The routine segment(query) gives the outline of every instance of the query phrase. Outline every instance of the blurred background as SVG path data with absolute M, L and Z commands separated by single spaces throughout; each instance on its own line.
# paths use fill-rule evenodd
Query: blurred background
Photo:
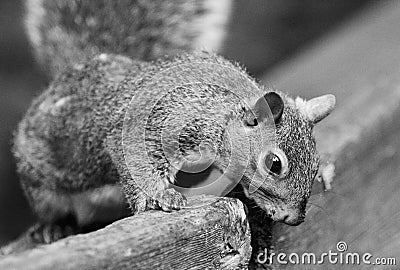
M 361 0 L 236 0 L 233 15 L 223 53 L 228 58 L 238 60 L 247 67 L 252 74 L 259 77 L 283 61 L 292 57 L 318 40 L 322 40 L 339 26 L 343 27 L 353 17 L 363 12 L 376 2 L 383 1 Z M 0 136 L 0 245 L 14 238 L 31 224 L 34 220 L 34 216 L 30 211 L 18 183 L 13 156 L 10 149 L 13 131 L 34 97 L 43 90 L 48 82 L 48 76 L 41 71 L 34 59 L 25 33 L 23 24 L 24 4 L 22 0 L 0 0 L 0 111 L 1 115 Z

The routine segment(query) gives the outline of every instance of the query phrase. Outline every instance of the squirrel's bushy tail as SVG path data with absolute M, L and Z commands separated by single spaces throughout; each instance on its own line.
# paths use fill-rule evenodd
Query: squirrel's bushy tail
M 177 0 L 171 1 L 157 0 L 26 0 L 26 26 L 28 34 L 38 60 L 50 74 L 54 75 L 65 66 L 75 62 L 81 61 L 98 53 L 111 53 L 125 55 L 138 60 L 152 60 L 164 55 L 172 55 L 182 51 L 190 51 L 194 49 L 204 49 L 219 52 L 222 46 L 225 35 L 227 22 L 229 18 L 233 0 Z

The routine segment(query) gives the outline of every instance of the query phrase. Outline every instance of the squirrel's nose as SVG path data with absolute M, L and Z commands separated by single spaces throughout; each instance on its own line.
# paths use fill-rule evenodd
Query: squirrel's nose
M 297 226 L 304 222 L 304 217 L 300 218 L 290 218 L 290 216 L 287 216 L 283 222 L 288 225 L 293 226 Z
M 273 220 L 282 222 L 288 225 L 295 226 L 296 226 L 304 222 L 305 216 L 305 214 L 300 211 L 296 209 L 288 209 L 284 210 L 273 212 L 272 218 Z
M 297 226 L 303 222 L 305 218 L 304 215 L 295 215 L 291 216 L 289 213 L 284 219 L 283 222 L 288 225 L 295 226 Z
M 305 216 L 305 211 L 302 210 L 302 208 L 298 208 L 286 207 L 271 209 L 267 207 L 270 205 L 266 205 L 264 209 L 269 215 L 271 219 L 278 222 L 282 222 L 289 225 L 294 226 L 296 226 L 304 222 Z

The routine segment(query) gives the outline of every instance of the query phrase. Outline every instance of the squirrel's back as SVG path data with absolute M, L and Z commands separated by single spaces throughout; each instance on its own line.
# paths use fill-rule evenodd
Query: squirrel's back
M 116 1 L 102 0 L 75 0 L 71 1 L 59 0 L 27 0 L 27 8 L 26 25 L 28 34 L 34 47 L 37 58 L 46 69 L 53 75 L 70 63 L 75 63 L 99 53 L 111 53 L 125 55 L 138 60 L 153 60 L 165 55 L 173 55 L 177 53 L 191 51 L 197 48 L 218 52 L 223 45 L 226 25 L 232 8 L 232 0 L 177 0 L 173 1 L 155 0 L 120 0 Z
M 200 145 L 205 142 L 215 145 L 220 156 L 228 155 L 223 147 L 227 124 L 231 120 L 241 101 L 241 97 L 255 95 L 259 92 L 257 85 L 241 68 L 218 56 L 204 52 L 192 52 L 150 63 L 132 60 L 123 56 L 106 54 L 102 54 L 84 63 L 71 65 L 58 75 L 44 92 L 34 100 L 17 130 L 14 143 L 14 151 L 22 185 L 32 206 L 42 220 L 51 221 L 68 212 L 73 212 L 81 223 L 85 220 L 92 221 L 80 208 L 92 200 L 91 196 L 96 193 L 101 193 L 96 198 L 96 204 L 102 204 L 101 195 L 107 201 L 110 196 L 117 199 L 116 204 L 121 206 L 121 190 L 114 185 L 128 174 L 128 181 L 133 182 L 129 176 L 129 172 L 124 160 L 128 160 L 126 149 L 121 144 L 124 127 L 129 129 L 124 140 L 134 153 L 140 153 L 131 162 L 138 163 L 134 174 L 143 174 L 142 166 L 146 172 L 152 171 L 146 162 L 150 162 L 159 176 L 166 177 L 171 172 L 168 167 L 170 163 L 198 152 Z M 180 142 L 178 157 L 173 154 L 176 139 Z M 138 178 L 146 182 L 150 178 L 142 176 Z M 146 139 L 139 133 L 146 129 Z M 146 149 L 141 148 L 145 139 Z M 163 187 L 158 182 L 155 187 Z
M 163 135 L 168 144 L 169 134 L 178 134 L 183 124 L 191 124 L 184 137 L 192 147 L 196 141 L 218 140 L 224 130 L 227 118 L 235 105 L 240 103 L 240 96 L 256 95 L 257 91 L 251 92 L 253 81 L 241 68 L 215 55 L 203 52 L 195 52 L 150 63 L 135 61 L 119 55 L 102 54 L 84 63 L 69 66 L 65 71 L 55 78 L 46 91 L 36 98 L 19 126 L 14 147 L 15 153 L 20 161 L 19 165 L 20 173 L 24 171 L 24 164 L 33 163 L 40 174 L 36 180 L 50 189 L 72 191 L 93 188 L 106 182 L 116 182 L 110 176 L 112 163 L 106 149 L 106 137 L 112 133 L 112 138 L 119 138 L 127 110 L 136 110 L 134 120 L 138 122 L 129 125 L 136 126 L 152 126 L 147 135 L 153 138 L 153 152 L 164 148 L 158 136 L 162 129 L 166 129 L 168 133 Z M 244 92 L 234 95 L 234 84 L 243 86 Z M 165 119 L 172 116 L 174 112 L 180 112 L 175 117 L 179 122 L 169 122 Z M 141 145 L 139 135 L 134 145 Z M 189 130 L 194 126 L 198 126 L 198 130 Z M 223 73 L 228 69 L 232 73 Z

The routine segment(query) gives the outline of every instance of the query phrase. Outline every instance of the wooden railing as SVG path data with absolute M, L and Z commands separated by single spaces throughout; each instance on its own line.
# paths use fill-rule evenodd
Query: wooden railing
M 250 231 L 242 203 L 236 199 L 224 198 L 199 197 L 189 200 L 190 209 L 185 209 L 168 213 L 160 211 L 152 211 L 118 221 L 102 229 L 91 233 L 74 236 L 15 255 L 9 255 L 0 260 L 0 269 L 30 269 L 34 270 L 51 269 L 201 269 L 246 269 L 251 254 L 250 239 Z

